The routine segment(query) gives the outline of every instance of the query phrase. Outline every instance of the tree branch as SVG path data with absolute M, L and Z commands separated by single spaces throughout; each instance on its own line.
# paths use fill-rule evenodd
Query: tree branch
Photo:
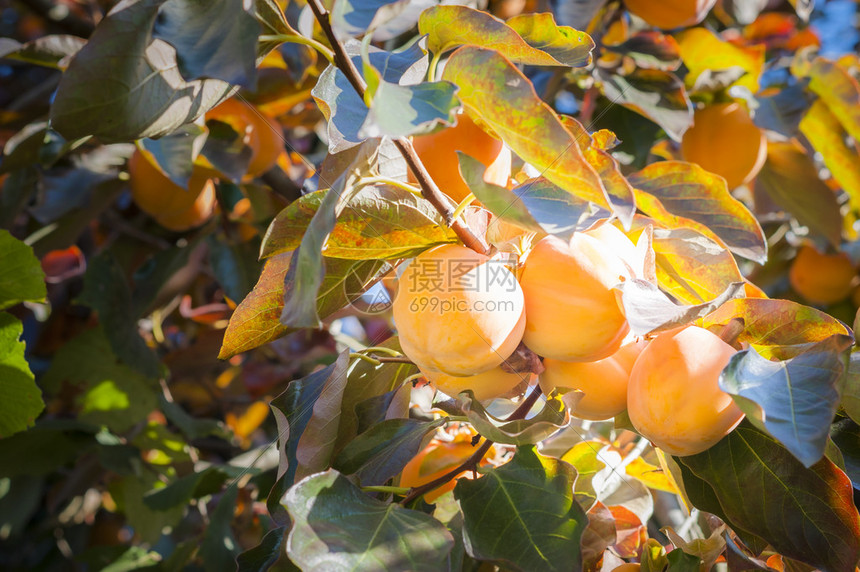
M 400 502 L 404 505 L 429 492 L 443 485 L 464 471 L 475 470 L 494 442 L 490 440 L 486 440 L 477 451 L 461 464 L 443 475 L 423 485 L 413 488 L 407 496 Z M 542 393 L 541 387 L 538 383 L 512 414 L 507 417 L 505 421 L 524 419 Z
M 462 220 L 453 218 L 454 206 L 449 199 L 439 189 L 427 171 L 414 149 L 410 140 L 405 137 L 392 138 L 394 143 L 405 159 L 421 188 L 423 197 L 430 202 L 466 246 L 485 255 L 489 251 L 489 247 L 483 238 L 477 235 Z M 331 45 L 334 53 L 334 65 L 343 72 L 357 93 L 364 99 L 367 84 L 347 54 L 342 42 L 337 38 L 331 26 L 329 14 L 318 0 L 308 0 L 308 4 L 326 37 Z

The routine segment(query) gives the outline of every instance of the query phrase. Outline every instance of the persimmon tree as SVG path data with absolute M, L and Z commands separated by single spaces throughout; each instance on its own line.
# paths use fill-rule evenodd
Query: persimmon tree
M 811 2 L 589 0 L 554 3 L 502 0 L 464 5 L 368 0 L 126 0 L 93 2 L 24 2 L 3 12 L 13 31 L 0 42 L 3 157 L 0 172 L 0 560 L 2 569 L 603 570 L 855 570 L 860 560 L 860 358 L 853 333 L 860 297 L 860 155 L 860 58 L 824 55 Z

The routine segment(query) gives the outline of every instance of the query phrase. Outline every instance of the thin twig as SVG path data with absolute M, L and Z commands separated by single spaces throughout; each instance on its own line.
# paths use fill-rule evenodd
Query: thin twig
M 414 149 L 410 140 L 405 137 L 392 138 L 395 145 L 403 156 L 421 188 L 423 197 L 430 202 L 466 246 L 485 255 L 489 250 L 489 246 L 483 238 L 475 234 L 470 227 L 461 220 L 454 218 L 454 206 L 448 197 L 442 193 L 430 176 Z M 367 84 L 332 29 L 328 13 L 318 0 L 307 0 L 309 6 L 331 46 L 334 53 L 334 65 L 344 73 L 348 80 L 360 97 L 365 98 Z
M 451 480 L 462 472 L 470 470 L 476 470 L 480 462 L 495 442 L 486 439 L 479 449 L 460 465 L 436 479 L 418 487 L 413 488 L 411 492 L 401 501 L 401 504 L 406 504 L 430 491 L 434 490 Z M 533 389 L 529 394 L 511 415 L 506 418 L 505 421 L 511 421 L 524 419 L 542 393 L 540 385 L 535 385 Z

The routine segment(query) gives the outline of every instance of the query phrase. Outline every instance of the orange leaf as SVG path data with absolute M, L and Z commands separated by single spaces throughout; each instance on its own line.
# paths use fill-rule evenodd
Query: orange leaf
M 515 153 L 538 169 L 546 178 L 565 190 L 579 197 L 605 207 L 612 203 L 621 216 L 632 215 L 632 200 L 619 204 L 607 194 L 599 176 L 582 154 L 574 135 L 565 127 L 552 109 L 540 99 L 530 81 L 504 56 L 493 50 L 465 46 L 457 50 L 449 59 L 445 67 L 443 78 L 459 86 L 459 97 L 466 107 L 499 135 Z
M 747 73 L 732 84 L 745 87 L 755 94 L 759 89 L 759 79 L 763 70 L 765 61 L 765 46 L 739 47 L 724 41 L 707 29 L 700 27 L 696 27 L 683 31 L 675 36 L 679 43 L 681 57 L 689 72 L 684 81 L 688 88 L 692 88 L 701 74 L 708 70 L 713 71 L 724 70 L 735 67 L 739 67 Z
M 767 258 L 767 247 L 761 227 L 753 214 L 739 201 L 729 193 L 724 179 L 706 171 L 697 165 L 678 161 L 665 161 L 652 164 L 627 178 L 636 189 L 636 204 L 644 213 L 671 228 L 689 227 L 727 246 L 734 253 L 762 264 Z
M 800 123 L 800 130 L 809 140 L 813 146 L 822 156 L 825 164 L 836 180 L 849 195 L 852 207 L 856 210 L 860 210 L 860 158 L 856 150 L 846 144 L 846 132 L 836 115 L 831 110 L 824 100 L 820 99 L 814 102 Z

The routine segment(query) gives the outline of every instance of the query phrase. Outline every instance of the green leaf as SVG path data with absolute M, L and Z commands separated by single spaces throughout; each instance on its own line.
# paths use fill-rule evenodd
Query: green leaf
M 860 351 L 855 350 L 851 353 L 840 405 L 844 408 L 846 414 L 856 423 L 860 423 Z
M 106 251 L 88 260 L 87 272 L 84 279 L 84 290 L 80 297 L 80 301 L 98 311 L 100 322 L 105 331 L 110 333 L 108 340 L 113 351 L 124 363 L 151 378 L 158 378 L 161 367 L 160 362 L 138 333 L 137 316 L 133 314 L 132 298 L 123 270 L 110 252 Z
M 0 477 L 33 476 L 46 475 L 80 457 L 83 452 L 96 444 L 95 436 L 99 428 L 75 421 L 62 420 L 42 421 L 30 429 L 0 440 Z
M 516 63 L 525 65 L 582 67 L 590 63 L 594 41 L 586 34 L 568 27 L 558 27 L 551 13 L 533 14 L 524 14 L 511 18 L 505 23 L 486 12 L 460 5 L 437 5 L 423 11 L 419 20 L 419 34 L 428 34 L 428 49 L 437 55 L 464 44 L 496 49 L 501 54 Z
M 211 514 L 208 525 L 205 530 L 199 553 L 202 558 L 205 570 L 219 572 L 235 572 L 237 565 L 236 560 L 238 544 L 233 534 L 231 523 L 232 523 L 238 494 L 238 486 L 228 486 L 221 496 L 215 509 Z
M 353 259 L 391 259 L 408 257 L 432 246 L 457 241 L 456 235 L 445 225 L 437 211 L 424 199 L 402 189 L 386 185 L 367 185 L 347 202 L 325 244 L 326 257 Z M 264 239 L 261 256 L 268 257 L 297 248 L 301 242 L 302 236 L 313 217 L 319 210 L 327 191 L 321 190 L 303 196 L 281 211 L 271 223 Z
M 295 455 L 298 463 L 294 479 L 300 479 L 314 473 L 330 468 L 338 433 L 344 393 L 348 380 L 347 374 L 349 359 L 348 352 L 343 352 L 338 357 L 331 375 L 313 404 L 312 413 L 300 437 L 294 433 L 293 437 L 298 439 Z
M 368 114 L 358 133 L 360 138 L 391 137 L 403 137 L 428 131 L 440 123 L 454 123 L 459 102 L 456 96 L 457 87 L 447 81 L 425 82 L 414 85 L 400 85 L 393 82 L 381 81 L 376 89 Z
M 39 261 L 35 256 L 31 247 L 16 239 L 8 231 L 0 229 L 0 265 L 3 269 L 0 279 L 0 309 L 4 309 L 24 301 L 42 301 L 46 295 L 46 288 L 43 272 Z
M 407 3 L 403 0 L 342 0 L 334 4 L 331 14 L 332 27 L 346 35 L 355 36 L 371 33 L 382 23 L 394 17 L 405 9 Z
M 268 259 L 254 289 L 239 305 L 231 317 L 218 358 L 227 359 L 237 354 L 253 349 L 287 334 L 294 329 L 282 325 L 279 320 L 284 304 L 284 282 L 289 266 L 292 252 L 285 252 Z M 358 298 L 362 292 L 391 269 L 389 264 L 379 260 L 347 260 L 325 258 L 325 275 L 317 296 L 317 310 L 321 318 L 326 318 Z
M 860 426 L 851 419 L 841 418 L 832 425 L 830 434 L 832 441 L 838 448 L 844 461 L 845 466 L 844 470 L 854 486 L 855 492 L 860 490 Z
M 405 363 L 387 363 L 377 366 L 359 359 L 350 369 L 348 384 L 344 390 L 342 411 L 335 450 L 339 451 L 358 434 L 361 429 L 357 407 L 363 402 L 374 397 L 383 395 L 400 387 L 406 378 L 418 372 L 417 366 Z M 401 351 L 397 337 L 393 337 L 378 345 L 397 351 Z
M 675 303 L 655 285 L 647 281 L 639 279 L 631 279 L 617 286 L 622 295 L 622 304 L 632 332 L 637 336 L 641 336 L 671 329 L 691 322 L 713 312 L 727 301 L 744 296 L 744 282 L 731 283 L 716 299 L 694 305 L 679 305 Z
M 0 440 L 34 425 L 35 420 L 45 407 L 40 390 L 25 358 L 25 343 L 18 340 L 23 333 L 23 324 L 7 312 L 0 312 L 0 379 L 2 383 L 0 387 Z
M 682 82 L 672 73 L 659 70 L 638 69 L 624 76 L 598 68 L 597 75 L 601 81 L 602 88 L 605 95 L 613 104 L 617 103 L 651 120 L 662 128 L 670 138 L 679 142 L 683 134 L 692 123 L 693 113 L 692 104 Z
M 768 158 L 756 178 L 755 189 L 764 191 L 773 202 L 796 218 L 800 224 L 808 227 L 813 232 L 826 238 L 837 249 L 841 242 L 842 218 L 837 196 L 818 176 L 818 169 L 802 147 L 790 142 L 768 141 Z
M 800 130 L 809 140 L 815 150 L 822 155 L 824 163 L 838 183 L 842 186 L 850 198 L 851 205 L 855 211 L 860 209 L 860 165 L 858 165 L 856 148 L 847 144 L 846 139 L 848 135 L 847 126 L 843 126 L 833 110 L 821 99 L 814 103 L 800 122 L 799 126 Z M 854 119 L 858 124 L 856 132 L 860 132 L 860 116 Z M 856 97 L 860 101 L 860 94 Z
M 78 419 L 96 425 L 105 425 L 117 432 L 124 432 L 146 417 L 158 405 L 152 382 L 139 372 L 118 361 L 103 328 L 95 328 L 84 332 L 65 344 L 55 355 L 50 368 L 41 381 L 46 390 L 59 393 L 65 381 L 76 389 L 76 402 L 79 408 Z
M 504 444 L 521 445 L 538 443 L 567 424 L 569 420 L 567 406 L 559 399 L 553 396 L 547 399 L 538 413 L 526 419 L 507 421 L 498 418 L 489 413 L 478 400 L 474 399 L 474 395 L 470 389 L 460 393 L 459 399 L 463 402 L 463 408 L 476 431 L 489 440 Z
M 331 385 L 335 384 L 335 393 L 342 391 L 340 385 L 346 376 L 347 354 L 343 353 L 334 364 L 290 383 L 285 391 L 269 403 L 278 428 L 279 464 L 277 475 L 277 481 L 270 494 L 268 502 L 270 512 L 275 520 L 281 524 L 285 523 L 283 509 L 279 510 L 281 498 L 288 488 L 295 483 L 300 464 L 299 453 L 300 440 L 314 418 L 316 403 Z M 318 419 L 313 422 L 317 426 L 326 419 Z
M 166 511 L 158 511 L 150 509 L 144 502 L 144 494 L 160 484 L 159 475 L 153 471 L 142 471 L 140 475 L 132 475 L 111 482 L 109 489 L 110 494 L 117 503 L 119 511 L 125 514 L 129 526 L 133 527 L 136 536 L 138 535 L 142 542 L 154 544 L 162 535 L 164 527 L 174 528 L 181 520 L 183 515 L 187 510 L 187 506 L 178 506 Z
M 761 227 L 753 214 L 739 201 L 730 194 L 723 179 L 717 175 L 711 174 L 695 164 L 676 161 L 656 162 L 627 178 L 637 190 L 636 197 L 637 206 L 649 216 L 672 227 L 691 227 L 710 237 L 716 237 L 736 254 L 763 264 L 767 258 L 767 245 Z
M 291 560 L 304 570 L 360 570 L 364 572 L 404 570 L 434 572 L 445 569 L 448 554 L 454 545 L 453 537 L 442 524 L 426 514 L 376 500 L 365 495 L 354 485 L 333 469 L 306 478 L 291 489 L 283 499 L 293 523 L 287 542 L 287 551 Z
M 328 66 L 321 75 L 311 93 L 327 121 L 329 152 L 335 154 L 361 143 L 365 138 L 361 133 L 368 121 L 369 109 L 342 72 L 333 66 Z M 387 52 L 371 46 L 368 56 L 370 65 L 380 72 L 383 81 L 404 86 L 419 84 L 423 80 L 428 64 L 426 55 L 418 43 L 413 43 L 404 49 L 394 52 Z M 354 40 L 345 42 L 346 51 L 358 69 L 363 67 L 360 44 Z M 404 120 L 415 116 L 416 112 L 406 109 Z
M 65 69 L 70 58 L 76 54 L 86 43 L 85 39 L 72 35 L 47 35 L 22 44 L 15 41 L 10 38 L 3 38 L 0 44 L 0 58 L 9 59 L 61 70 Z
M 233 88 L 227 83 L 216 79 L 185 81 L 178 68 L 174 49 L 163 41 L 152 42 L 152 31 L 162 0 L 126 0 L 115 6 L 99 24 L 86 44 L 74 57 L 61 79 L 51 110 L 51 125 L 69 141 L 92 134 L 105 143 L 132 141 L 140 138 L 166 135 L 184 124 L 194 120 L 229 94 Z
M 242 0 L 211 0 L 204 2 L 189 0 L 168 0 L 160 7 L 152 34 L 153 38 L 163 40 L 176 48 L 176 57 L 180 72 L 185 80 L 208 78 L 220 79 L 231 84 L 253 87 L 256 82 L 257 39 L 260 33 L 260 25 L 254 16 L 244 9 Z
M 214 494 L 220 491 L 223 484 L 229 477 L 227 472 L 218 467 L 209 467 L 199 472 L 195 472 L 175 480 L 164 487 L 153 490 L 144 495 L 143 501 L 149 508 L 159 511 L 167 510 L 179 506 L 187 506 L 191 500 Z M 238 468 L 234 472 L 238 473 Z
M 251 292 L 255 285 L 255 281 L 262 271 L 263 264 L 257 260 L 257 249 L 252 243 L 246 242 L 240 243 L 230 242 L 214 235 L 208 235 L 207 242 L 209 249 L 209 261 L 216 279 L 223 289 L 226 296 L 232 300 L 242 300 Z
M 539 170 L 548 179 L 566 191 L 580 198 L 608 208 L 611 200 L 597 173 L 586 160 L 576 142 L 575 137 L 564 125 L 552 109 L 540 99 L 530 81 L 506 58 L 494 50 L 465 46 L 453 53 L 445 67 L 443 79 L 451 81 L 460 88 L 459 97 L 472 114 L 489 126 L 516 154 Z M 620 205 L 623 214 L 629 214 L 629 205 Z
M 265 572 L 269 570 L 281 556 L 286 527 L 277 527 L 267 532 L 266 534 L 258 545 L 243 552 L 237 558 L 238 568 L 238 572 Z
M 570 465 L 559 460 L 541 456 L 530 446 L 520 446 L 511 461 L 490 471 L 477 480 L 459 479 L 454 491 L 464 515 L 463 533 L 469 555 L 480 560 L 487 560 L 499 563 L 506 568 L 525 571 L 578 569 L 581 565 L 580 540 L 588 521 L 585 513 L 574 498 L 573 489 L 576 473 Z
M 207 139 L 207 131 L 202 127 L 194 123 L 188 123 L 170 134 L 157 139 L 142 139 L 139 144 L 144 149 L 153 155 L 156 164 L 170 180 L 183 189 L 187 190 L 193 169 L 193 161 L 198 157 Z
M 360 190 L 356 185 L 374 161 L 377 150 L 363 146 L 351 166 L 326 192 L 317 210 L 314 214 L 304 234 L 300 245 L 291 258 L 289 268 L 284 279 L 284 304 L 279 320 L 284 326 L 318 328 L 322 325 L 315 303 L 325 275 L 325 263 L 322 255 L 328 238 L 333 231 L 340 215 Z
M 795 357 L 782 361 L 771 361 L 763 357 L 752 348 L 735 354 L 720 376 L 720 389 L 741 399 L 734 399 L 751 421 L 765 429 L 808 468 L 820 460 L 824 454 L 830 426 L 839 404 L 840 385 L 845 367 L 844 353 L 853 343 L 852 336 L 836 335 L 814 345 Z
M 851 481 L 826 457 L 807 469 L 773 438 L 747 424 L 743 424 L 714 446 L 701 454 L 680 458 L 680 462 L 711 487 L 730 526 L 764 538 L 780 553 L 814 566 L 829 570 L 852 571 L 860 557 L 860 518 L 853 503 Z
M 347 444 L 340 453 L 331 466 L 346 475 L 355 475 L 362 486 L 376 486 L 381 485 L 402 471 L 405 466 L 419 451 L 425 436 L 445 423 L 444 418 L 430 422 L 411 419 L 388 419 L 374 425 Z

